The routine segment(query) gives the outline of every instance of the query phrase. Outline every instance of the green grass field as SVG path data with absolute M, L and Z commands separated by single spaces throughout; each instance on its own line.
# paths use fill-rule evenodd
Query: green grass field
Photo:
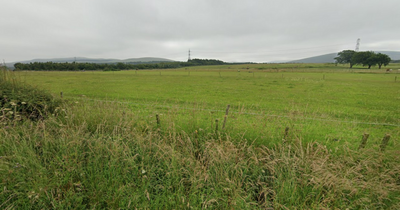
M 64 98 L 88 102 L 92 100 L 119 101 L 128 104 L 131 110 L 139 110 L 143 119 L 150 117 L 155 123 L 155 115 L 160 113 L 165 128 L 172 123 L 179 129 L 189 132 L 201 129 L 208 134 L 215 129 L 215 119 L 223 120 L 226 106 L 231 105 L 226 130 L 236 137 L 241 136 L 261 144 L 280 143 L 285 128 L 289 127 L 292 134 L 306 141 L 317 141 L 336 146 L 344 143 L 358 144 L 361 135 L 366 132 L 371 134 L 371 141 L 377 143 L 387 132 L 395 138 L 400 135 L 399 89 L 400 81 L 395 82 L 395 78 L 400 75 L 393 72 L 386 74 L 385 70 L 349 69 L 345 67 L 326 64 L 258 64 L 256 65 L 207 66 L 182 69 L 139 71 L 98 72 L 18 72 L 19 76 L 26 82 L 49 90 L 56 95 L 63 91 Z
M 254 64 L 248 65 L 210 66 L 165 70 L 102 72 L 16 72 L 0 71 L 0 181 L 0 209 L 400 209 L 400 157 L 399 153 L 400 115 L 399 109 L 400 95 L 399 66 L 388 66 L 395 71 L 388 73 L 383 70 L 357 68 L 353 69 L 329 64 Z M 58 99 L 63 91 L 63 100 L 50 100 L 46 91 L 34 89 L 23 82 L 48 90 Z M 358 148 L 364 132 L 370 134 L 365 148 Z M 27 107 L 41 111 L 30 118 L 24 116 Z M 229 103 L 230 107 L 225 129 L 222 129 L 226 108 Z M 390 135 L 389 143 L 380 143 L 386 134 Z

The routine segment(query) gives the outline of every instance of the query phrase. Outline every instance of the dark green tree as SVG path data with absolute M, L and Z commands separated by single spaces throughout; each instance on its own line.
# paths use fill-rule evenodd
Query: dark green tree
M 350 65 L 350 67 L 351 69 L 354 64 L 353 62 L 352 64 L 352 58 L 353 56 L 356 52 L 352 50 L 344 50 L 340 52 L 339 52 L 337 57 L 333 58 L 337 61 L 335 62 L 341 64 L 345 64 L 349 63 Z
M 387 55 L 385 54 L 379 53 L 375 55 L 376 59 L 376 63 L 378 64 L 379 68 L 380 70 L 382 65 L 386 66 L 387 65 L 391 62 L 391 58 Z
M 118 62 L 115 67 L 117 69 L 122 70 L 127 69 L 127 67 L 125 63 L 119 62 Z
M 364 66 L 368 66 L 368 69 L 370 69 L 370 67 L 377 64 L 377 62 L 375 58 L 375 53 L 371 51 L 365 51 L 363 52 L 357 52 L 353 55 L 351 59 L 351 63 L 353 63 L 353 65 L 357 64 L 361 64 Z
M 14 68 L 17 70 L 26 70 L 25 67 L 26 66 L 22 63 L 19 62 L 14 64 Z

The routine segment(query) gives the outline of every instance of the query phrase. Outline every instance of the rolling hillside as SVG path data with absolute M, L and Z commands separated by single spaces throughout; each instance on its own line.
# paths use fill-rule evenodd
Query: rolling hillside
M 294 60 L 287 63 L 332 63 L 334 62 L 334 58 L 337 57 L 337 53 L 329 53 L 331 54 L 326 54 L 312 57 L 296 60 Z M 381 53 L 389 55 L 389 58 L 390 56 L 392 60 L 400 60 L 400 51 L 374 51 L 377 53 Z

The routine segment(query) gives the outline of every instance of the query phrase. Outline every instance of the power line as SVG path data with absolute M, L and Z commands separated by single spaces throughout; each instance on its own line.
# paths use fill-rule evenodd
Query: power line
M 286 51 L 284 52 L 291 51 L 295 51 L 302 50 L 302 52 L 300 53 L 304 53 L 303 49 L 304 50 L 311 49 L 316 49 L 329 47 L 342 46 L 346 44 L 336 44 L 334 45 L 328 45 L 312 47 L 301 48 L 283 49 L 276 49 L 270 50 L 272 49 L 266 50 L 262 50 L 250 49 L 247 51 L 242 50 L 240 51 L 223 51 L 209 50 L 205 50 L 200 48 L 196 48 L 196 51 L 202 53 L 244 53 L 248 52 L 255 53 L 265 52 L 270 53 L 275 53 L 281 51 Z

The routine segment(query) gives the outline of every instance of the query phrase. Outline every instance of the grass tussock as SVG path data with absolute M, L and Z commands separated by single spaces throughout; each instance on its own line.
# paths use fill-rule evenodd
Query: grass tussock
M 339 152 L 330 150 L 320 143 L 303 143 L 303 139 L 293 138 L 272 147 L 252 145 L 247 139 L 231 138 L 229 134 L 220 133 L 180 130 L 178 125 L 157 125 L 153 116 L 145 118 L 128 109 L 122 104 L 98 102 L 95 106 L 73 101 L 63 108 L 58 108 L 53 116 L 40 121 L 32 121 L 28 120 L 11 125 L 2 125 L 0 132 L 0 175 L 1 179 L 0 208 L 7 209 L 17 208 L 22 209 L 72 209 L 135 209 L 173 209 L 304 209 L 363 209 L 367 208 L 380 209 L 398 209 L 400 201 L 400 160 L 398 151 L 390 148 L 383 154 L 378 148 L 370 148 L 358 151 L 353 150 L 344 145 Z
M 60 101 L 53 98 L 50 93 L 47 93 L 46 91 L 36 88 L 24 83 L 21 83 L 14 73 L 9 70 L 5 68 L 0 66 L 0 122 L 13 121 L 18 121 L 26 119 L 36 120 L 43 119 L 47 113 L 51 113 L 60 105 Z

